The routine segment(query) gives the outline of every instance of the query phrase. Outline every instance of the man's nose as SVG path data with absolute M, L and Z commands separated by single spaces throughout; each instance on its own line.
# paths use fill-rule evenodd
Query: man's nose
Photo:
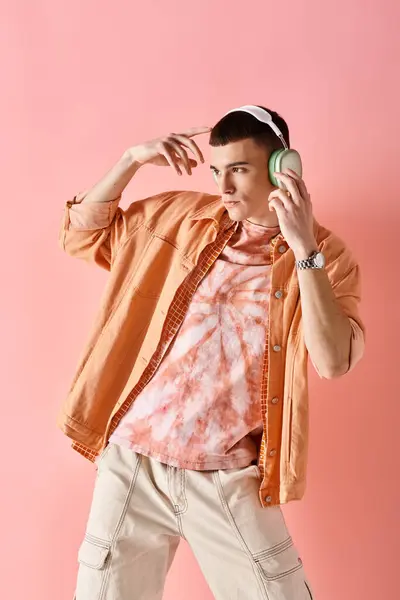
M 234 186 L 232 181 L 230 177 L 224 174 L 221 178 L 220 182 L 221 192 L 224 194 L 232 194 L 234 191 Z

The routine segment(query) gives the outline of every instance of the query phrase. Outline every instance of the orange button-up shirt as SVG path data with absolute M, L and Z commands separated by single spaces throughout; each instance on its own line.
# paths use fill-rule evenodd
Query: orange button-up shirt
M 167 192 L 131 204 L 126 211 L 119 207 L 120 198 L 106 203 L 83 202 L 84 193 L 67 203 L 60 235 L 60 244 L 67 254 L 98 264 L 110 273 L 97 318 L 58 421 L 60 427 L 73 441 L 73 448 L 94 462 L 135 399 L 151 379 L 181 324 L 194 292 L 237 228 L 237 223 L 231 221 L 219 197 L 197 192 Z M 259 465 L 261 473 L 260 500 L 263 506 L 282 504 L 302 497 L 305 491 L 308 444 L 308 421 L 307 350 L 303 338 L 300 296 L 294 254 L 280 234 L 271 246 L 271 291 L 268 329 L 260 391 L 263 432 L 259 455 Z M 363 352 L 363 327 L 358 311 L 360 296 L 359 267 L 344 244 L 332 233 L 315 222 L 314 231 L 319 248 L 325 255 L 327 273 L 340 306 L 351 322 L 353 334 L 349 370 L 356 364 Z

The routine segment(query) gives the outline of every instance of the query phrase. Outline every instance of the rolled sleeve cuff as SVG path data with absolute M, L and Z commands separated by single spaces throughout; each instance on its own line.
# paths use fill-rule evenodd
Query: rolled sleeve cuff
M 364 339 L 364 332 L 360 325 L 353 319 L 349 317 L 352 333 L 350 343 L 350 349 L 349 364 L 348 369 L 346 373 L 350 372 L 355 366 L 363 356 L 365 344 Z M 318 368 L 310 356 L 310 359 L 313 366 L 319 377 L 323 380 L 323 377 L 318 369 Z
M 68 201 L 66 205 L 66 229 L 81 230 L 94 230 L 103 229 L 109 226 L 112 222 L 118 209 L 119 203 L 121 198 L 119 197 L 113 200 L 105 202 L 83 202 L 88 192 L 80 192 L 72 201 Z
M 364 348 L 365 344 L 364 339 L 364 332 L 361 327 L 354 319 L 350 318 L 350 322 L 352 330 L 350 349 L 349 366 L 348 373 L 352 370 L 362 357 L 364 352 Z

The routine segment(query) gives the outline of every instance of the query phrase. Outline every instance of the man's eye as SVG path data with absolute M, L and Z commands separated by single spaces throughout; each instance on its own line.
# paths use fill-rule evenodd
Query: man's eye
M 240 167 L 234 167 L 233 170 L 233 172 L 240 173 L 244 173 L 245 171 L 245 169 Z

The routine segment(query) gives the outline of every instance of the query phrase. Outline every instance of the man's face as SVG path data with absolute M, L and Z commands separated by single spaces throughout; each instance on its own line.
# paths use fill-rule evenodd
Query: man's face
M 266 225 L 273 225 L 277 223 L 276 213 L 269 211 L 268 200 L 269 195 L 274 188 L 269 179 L 268 168 L 268 154 L 266 149 L 258 145 L 250 138 L 218 147 L 211 147 L 211 167 L 224 204 L 228 211 L 230 218 L 235 221 L 241 221 L 247 219 Z

